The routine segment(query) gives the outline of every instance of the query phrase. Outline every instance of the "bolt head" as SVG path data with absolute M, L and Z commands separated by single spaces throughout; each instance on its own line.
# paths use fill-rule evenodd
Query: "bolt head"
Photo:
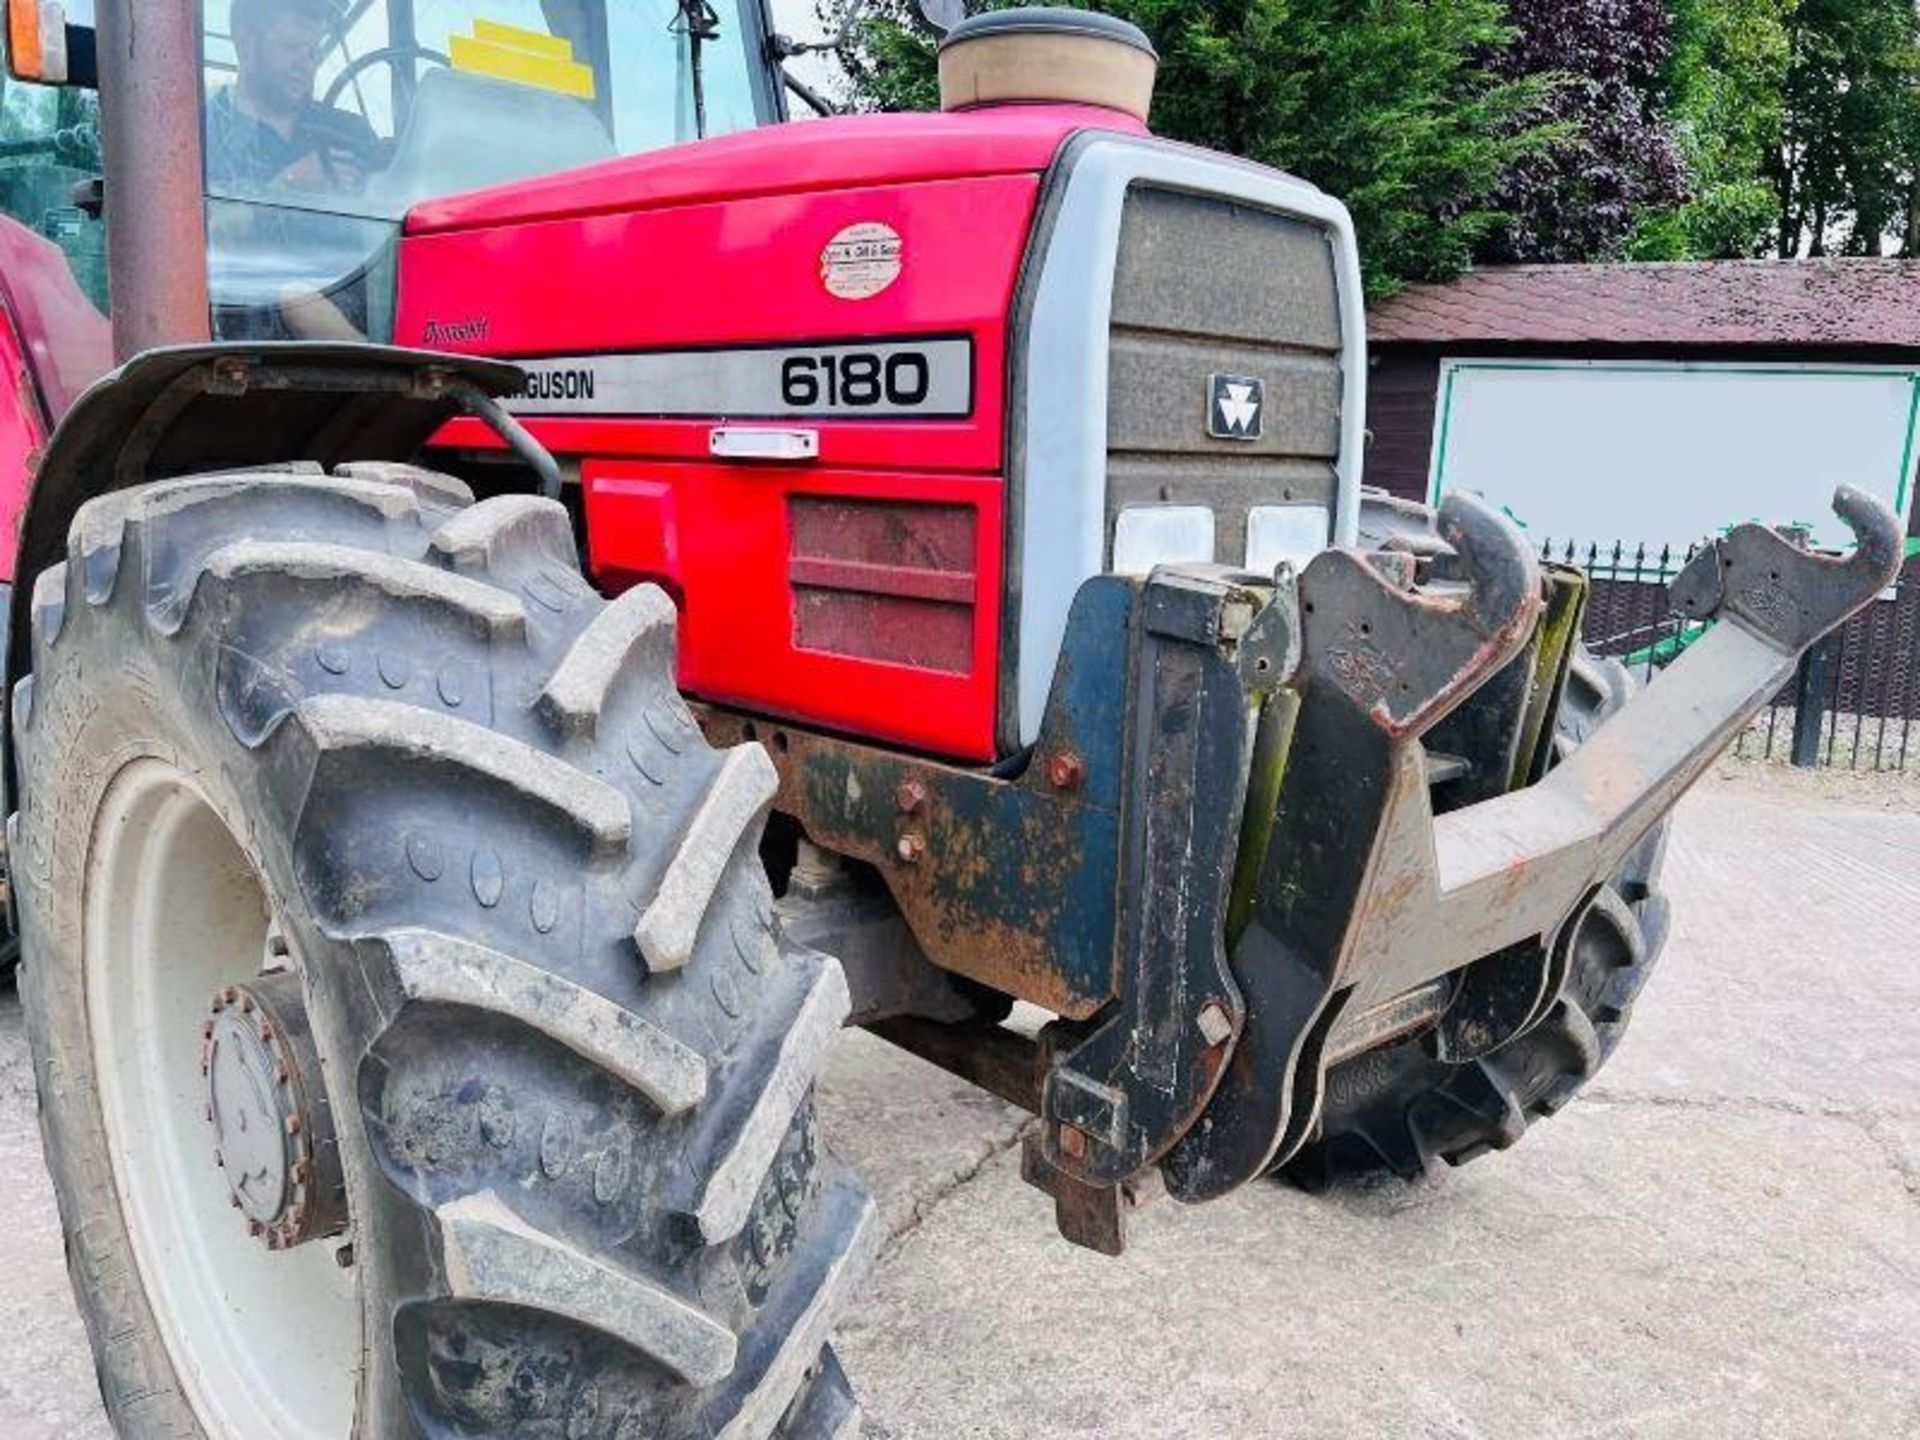
M 1054 789 L 1069 790 L 1078 788 L 1084 778 L 1084 763 L 1080 756 L 1070 751 L 1064 751 L 1051 756 L 1048 762 L 1048 778 Z
M 896 804 L 899 810 L 905 813 L 915 813 L 925 806 L 928 797 L 926 788 L 922 782 L 910 779 L 900 782 L 896 788 L 895 795 Z
M 911 864 L 918 863 L 925 854 L 926 844 L 924 837 L 916 833 L 910 833 L 900 837 L 896 845 L 896 854 L 903 863 Z
M 1233 1027 L 1231 1018 L 1225 1008 L 1217 1001 L 1210 1001 L 1198 1012 L 1197 1023 L 1202 1037 L 1209 1047 L 1220 1045 L 1231 1036 Z

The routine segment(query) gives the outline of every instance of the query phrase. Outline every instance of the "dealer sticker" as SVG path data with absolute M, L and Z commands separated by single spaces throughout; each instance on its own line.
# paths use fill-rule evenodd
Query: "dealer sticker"
M 833 236 L 821 253 L 821 277 L 827 291 L 838 298 L 854 300 L 869 298 L 887 289 L 900 276 L 903 259 L 903 241 L 898 232 L 884 222 L 870 221 L 846 227 Z

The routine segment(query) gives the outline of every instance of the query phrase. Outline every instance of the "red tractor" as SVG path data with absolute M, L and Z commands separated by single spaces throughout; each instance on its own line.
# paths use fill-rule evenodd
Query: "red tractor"
M 857 1023 L 1032 1110 L 1025 1169 L 1071 1241 L 1118 1253 L 1128 1211 L 1159 1191 L 1196 1203 L 1273 1174 L 1423 1168 L 1509 1145 L 1606 1061 L 1667 930 L 1657 872 L 1663 816 L 1812 643 L 1886 586 L 1899 556 L 1892 515 L 1842 491 L 1857 550 L 1827 557 L 1750 525 L 1712 546 L 1673 587 L 1683 612 L 1720 621 L 1641 695 L 1578 646 L 1585 585 L 1465 495 L 1430 513 L 1362 489 L 1364 323 L 1353 229 L 1339 202 L 1288 176 L 1150 136 L 1151 46 L 1131 26 L 1069 11 L 1003 11 L 954 24 L 940 51 L 946 112 L 784 124 L 783 43 L 759 0 L 12 0 L 0 175 L 0 438 L 0 499 L 15 530 L 7 659 L 10 897 L 50 1166 L 109 1415 L 128 1437 L 850 1435 L 855 1402 L 825 1341 L 877 1243 L 873 1202 L 818 1143 L 810 1081 L 839 1028 Z

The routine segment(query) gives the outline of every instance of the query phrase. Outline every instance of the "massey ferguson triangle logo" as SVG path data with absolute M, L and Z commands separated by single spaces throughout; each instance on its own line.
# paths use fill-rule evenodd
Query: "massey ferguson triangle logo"
M 1264 382 L 1256 378 L 1219 374 L 1209 376 L 1208 434 L 1214 438 L 1252 441 L 1261 438 L 1264 394 Z

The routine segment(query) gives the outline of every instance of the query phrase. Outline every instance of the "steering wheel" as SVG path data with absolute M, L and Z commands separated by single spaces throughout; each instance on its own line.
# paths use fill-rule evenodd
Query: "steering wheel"
M 333 108 L 349 86 L 354 86 L 365 72 L 381 64 L 392 66 L 403 60 L 416 60 L 451 68 L 452 62 L 447 55 L 418 44 L 394 44 L 372 50 L 349 61 L 329 85 L 320 103 L 327 108 Z M 363 100 L 361 117 L 366 118 Z

